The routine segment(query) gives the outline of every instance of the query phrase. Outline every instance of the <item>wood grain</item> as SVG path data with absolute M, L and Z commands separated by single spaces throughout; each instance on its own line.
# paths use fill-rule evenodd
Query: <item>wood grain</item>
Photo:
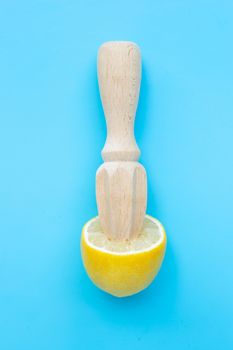
M 102 151 L 102 156 L 105 161 L 123 160 L 134 161 L 138 160 L 140 153 L 134 137 L 134 120 L 138 101 L 141 77 L 141 57 L 139 49 L 136 44 L 129 42 L 109 42 L 102 45 L 99 50 L 98 59 L 98 76 L 101 99 L 104 110 L 107 126 L 107 137 L 105 145 Z
M 147 181 L 146 172 L 142 165 L 137 162 L 140 152 L 135 140 L 134 133 L 134 123 L 139 94 L 141 77 L 141 58 L 140 51 L 137 45 L 131 42 L 109 42 L 102 45 L 99 50 L 98 57 L 98 79 L 101 98 L 106 120 L 107 128 L 107 135 L 106 142 L 102 151 L 102 157 L 105 162 L 98 170 L 96 176 L 96 194 L 97 204 L 100 220 L 103 230 L 108 237 L 113 240 L 130 240 L 136 238 L 140 232 L 142 227 L 146 209 L 147 199 Z

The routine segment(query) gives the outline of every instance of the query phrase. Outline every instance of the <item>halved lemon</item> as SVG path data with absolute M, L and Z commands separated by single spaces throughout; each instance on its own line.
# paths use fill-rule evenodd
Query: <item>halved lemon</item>
M 146 215 L 144 221 L 142 232 L 135 240 L 119 242 L 109 240 L 103 232 L 100 225 L 99 217 L 96 217 L 86 223 L 83 229 L 81 241 L 81 250 L 83 262 L 88 275 L 95 285 L 106 292 L 118 297 L 123 297 L 132 295 L 141 291 L 147 287 L 153 280 L 157 274 L 164 258 L 166 247 L 166 233 L 161 223 L 156 219 L 150 216 Z

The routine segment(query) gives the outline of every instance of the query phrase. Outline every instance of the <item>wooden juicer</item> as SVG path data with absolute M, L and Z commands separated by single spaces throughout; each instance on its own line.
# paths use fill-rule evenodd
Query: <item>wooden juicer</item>
M 100 288 L 116 296 L 127 296 L 138 292 L 149 285 L 157 273 L 163 260 L 166 246 L 166 236 L 163 228 L 159 221 L 146 215 L 147 197 L 147 177 L 145 169 L 138 161 L 140 151 L 136 143 L 134 135 L 134 123 L 139 95 L 141 76 L 141 58 L 140 51 L 137 45 L 131 42 L 118 41 L 105 43 L 100 47 L 98 55 L 98 79 L 101 98 L 107 125 L 107 138 L 102 153 L 103 163 L 96 172 L 96 195 L 99 217 L 93 219 L 84 226 L 81 244 L 84 265 L 90 278 Z
M 134 135 L 134 122 L 138 101 L 141 77 L 141 58 L 139 49 L 134 43 L 124 42 L 109 42 L 101 46 L 98 57 L 98 78 L 101 98 L 105 115 L 107 126 L 107 139 L 104 147 L 102 151 L 102 157 L 105 162 L 98 170 L 96 176 L 96 194 L 98 210 L 101 224 L 103 230 L 108 237 L 113 240 L 130 240 L 136 238 L 141 231 L 145 215 L 147 200 L 147 181 L 146 172 L 143 166 L 137 162 L 140 155 L 140 151 L 136 143 Z

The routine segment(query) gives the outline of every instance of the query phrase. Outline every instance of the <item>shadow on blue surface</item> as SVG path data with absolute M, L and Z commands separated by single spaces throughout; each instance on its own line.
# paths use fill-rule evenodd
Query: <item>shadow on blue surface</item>
M 144 139 L 145 135 L 145 130 L 147 129 L 147 125 L 148 111 L 150 104 L 149 99 L 150 101 L 150 94 L 149 83 L 146 68 L 144 64 L 142 62 L 142 72 L 140 92 L 138 105 L 135 122 L 135 134 L 137 143 L 140 145 L 141 141 Z

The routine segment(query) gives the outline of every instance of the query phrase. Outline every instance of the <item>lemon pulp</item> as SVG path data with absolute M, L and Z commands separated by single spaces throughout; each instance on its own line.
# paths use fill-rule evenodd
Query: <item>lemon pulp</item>
M 87 241 L 92 245 L 105 251 L 116 253 L 132 253 L 142 251 L 146 249 L 151 248 L 158 243 L 162 239 L 161 228 L 158 222 L 152 220 L 145 216 L 143 227 L 141 232 L 138 237 L 133 240 L 114 241 L 109 239 L 102 230 L 99 219 L 93 219 L 87 228 Z

